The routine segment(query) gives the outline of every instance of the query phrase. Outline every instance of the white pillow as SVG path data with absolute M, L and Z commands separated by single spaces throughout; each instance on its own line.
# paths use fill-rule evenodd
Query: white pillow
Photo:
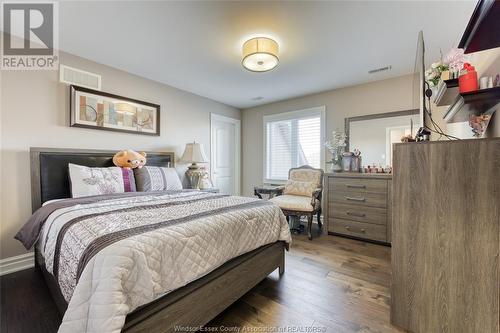
M 89 167 L 72 164 L 68 164 L 71 187 L 72 198 L 88 196 L 117 193 L 121 193 L 125 192 L 123 177 L 121 168 L 117 167 L 100 168 L 94 167 Z

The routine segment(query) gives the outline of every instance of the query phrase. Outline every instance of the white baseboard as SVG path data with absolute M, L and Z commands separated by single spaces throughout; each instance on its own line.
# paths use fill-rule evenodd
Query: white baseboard
M 0 276 L 30 268 L 34 266 L 34 253 L 28 253 L 16 256 L 3 259 L 0 260 Z

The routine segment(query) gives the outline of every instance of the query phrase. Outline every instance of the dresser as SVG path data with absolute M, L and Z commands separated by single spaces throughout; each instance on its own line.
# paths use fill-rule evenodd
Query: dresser
M 391 235 L 392 175 L 386 174 L 341 173 L 325 173 L 325 185 L 326 205 L 323 209 L 328 226 L 328 234 L 346 236 L 385 243 L 391 243 Z
M 418 333 L 498 333 L 500 325 L 500 158 L 500 138 L 393 144 L 393 164 L 395 171 L 393 178 L 394 201 L 393 208 L 393 229 L 391 263 L 391 323 L 408 331 Z

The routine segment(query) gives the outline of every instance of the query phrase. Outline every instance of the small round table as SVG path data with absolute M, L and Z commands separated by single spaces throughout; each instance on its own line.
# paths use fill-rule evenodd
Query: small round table
M 263 199 L 262 194 L 265 194 L 269 196 L 269 199 L 279 195 L 283 195 L 284 186 L 263 185 L 261 186 L 254 186 L 254 195 L 260 198 L 261 199 Z

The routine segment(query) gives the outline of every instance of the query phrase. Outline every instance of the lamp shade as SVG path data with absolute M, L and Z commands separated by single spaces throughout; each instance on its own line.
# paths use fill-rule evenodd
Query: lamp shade
M 276 41 L 272 39 L 264 37 L 257 37 L 246 41 L 243 45 L 243 55 L 242 65 L 248 70 L 256 72 L 263 72 L 271 70 L 277 66 L 279 62 L 278 55 L 279 47 Z
M 205 154 L 204 149 L 202 144 L 195 142 L 191 143 L 187 143 L 185 149 L 185 150 L 181 159 L 182 162 L 197 163 L 205 163 L 209 162 L 209 161 Z

